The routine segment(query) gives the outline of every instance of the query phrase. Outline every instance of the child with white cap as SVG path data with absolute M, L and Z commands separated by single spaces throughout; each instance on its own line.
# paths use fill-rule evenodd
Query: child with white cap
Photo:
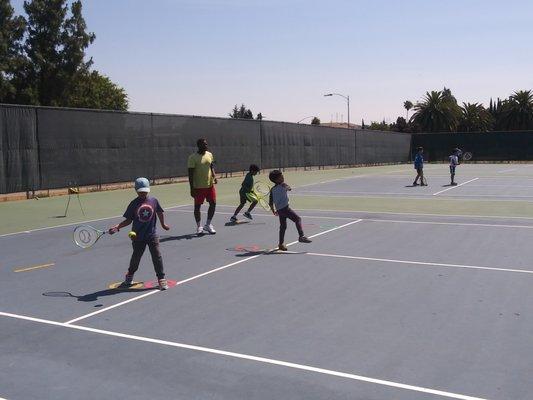
M 142 256 L 147 246 L 149 247 L 160 290 L 164 290 L 168 289 L 168 284 L 165 278 L 161 253 L 159 247 L 159 238 L 156 232 L 156 224 L 158 218 L 163 229 L 168 230 L 171 228 L 164 222 L 164 211 L 156 198 L 148 195 L 150 191 L 150 185 L 148 179 L 142 177 L 135 179 L 135 189 L 138 197 L 131 201 L 122 217 L 126 218 L 120 223 L 114 226 L 109 229 L 109 234 L 113 234 L 117 232 L 122 228 L 129 225 L 133 222 L 131 238 L 132 239 L 133 253 L 130 262 L 129 268 L 124 281 L 120 286 L 127 287 L 131 285 L 133 281 L 133 275 L 137 270 Z

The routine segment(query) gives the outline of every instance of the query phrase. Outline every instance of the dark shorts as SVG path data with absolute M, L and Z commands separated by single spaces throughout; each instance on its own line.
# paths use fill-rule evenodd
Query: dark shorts
M 194 203 L 195 205 L 199 205 L 203 204 L 206 199 L 209 203 L 216 203 L 216 190 L 214 184 L 212 187 L 208 188 L 202 188 L 194 189 L 195 193 L 194 199 Z
M 416 170 L 418 174 L 422 174 L 423 172 L 423 167 L 417 167 Z

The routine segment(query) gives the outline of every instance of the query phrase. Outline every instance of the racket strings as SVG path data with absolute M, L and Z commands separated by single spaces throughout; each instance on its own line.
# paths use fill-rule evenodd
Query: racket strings
M 83 225 L 75 228 L 73 235 L 73 239 L 76 244 L 77 245 L 82 248 L 87 248 L 95 244 L 96 242 L 103 233 L 89 226 Z

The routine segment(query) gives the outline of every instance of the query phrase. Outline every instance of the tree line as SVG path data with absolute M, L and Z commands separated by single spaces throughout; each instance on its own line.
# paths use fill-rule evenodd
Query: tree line
M 95 40 L 95 34 L 87 31 L 86 23 L 82 15 L 82 5 L 81 0 L 72 1 L 69 7 L 67 0 L 28 0 L 23 3 L 25 15 L 15 15 L 14 10 L 9 0 L 0 0 L 0 103 L 65 107 L 123 110 L 128 109 L 128 98 L 124 89 L 99 72 L 91 68 L 93 64 L 92 58 L 87 60 L 85 51 Z
M 533 130 L 533 90 L 520 90 L 515 92 L 506 99 L 490 100 L 488 108 L 480 103 L 464 103 L 460 106 L 448 87 L 441 91 L 435 91 L 427 92 L 422 100 L 414 104 L 410 101 L 405 101 L 403 105 L 406 110 L 406 118 L 400 116 L 393 124 L 388 124 L 384 121 L 380 122 L 372 122 L 368 129 L 397 131 L 402 132 L 470 132 L 506 131 L 521 130 Z M 409 119 L 409 112 L 412 108 L 414 112 Z

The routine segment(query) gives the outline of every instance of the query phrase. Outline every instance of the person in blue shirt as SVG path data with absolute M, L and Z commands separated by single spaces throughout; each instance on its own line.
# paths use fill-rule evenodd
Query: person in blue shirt
M 420 177 L 420 186 L 427 186 L 424 182 L 423 165 L 424 167 L 423 149 L 422 147 L 418 147 L 414 162 L 414 167 L 417 171 L 417 175 L 413 183 L 413 186 L 418 186 L 418 180 Z
M 121 223 L 111 227 L 107 233 L 112 234 L 117 232 L 122 228 L 127 226 L 133 223 L 132 230 L 135 234 L 132 238 L 133 252 L 125 279 L 120 287 L 128 287 L 132 285 L 133 280 L 133 276 L 137 270 L 142 256 L 147 246 L 150 251 L 160 290 L 164 290 L 168 289 L 168 284 L 165 277 L 162 258 L 159 247 L 159 238 L 156 232 L 156 225 L 158 218 L 163 229 L 168 230 L 171 228 L 165 223 L 164 215 L 164 211 L 156 198 L 148 195 L 150 191 L 150 187 L 148 179 L 140 177 L 135 180 L 135 189 L 138 197 L 131 201 L 123 215 L 124 219 Z

